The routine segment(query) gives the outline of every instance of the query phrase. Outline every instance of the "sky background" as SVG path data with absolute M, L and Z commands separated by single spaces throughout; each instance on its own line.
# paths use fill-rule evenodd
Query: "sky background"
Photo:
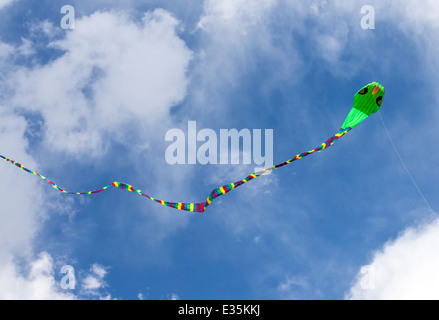
M 166 208 L 135 194 L 112 188 L 95 196 L 72 196 L 59 193 L 41 180 L 3 161 L 0 168 L 0 299 L 439 299 L 439 222 L 437 218 L 439 153 L 435 147 L 439 120 L 437 90 L 439 83 L 439 1 L 300 1 L 288 0 L 92 1 L 0 0 L 0 153 L 45 176 L 69 191 L 89 191 L 119 180 L 135 186 L 151 196 L 170 201 L 203 202 L 212 189 L 243 178 L 252 173 L 255 165 L 169 165 L 165 158 L 167 131 L 176 127 L 186 132 L 188 121 L 197 121 L 197 128 L 224 129 L 274 129 L 273 154 L 275 165 L 318 146 L 337 132 L 351 107 L 354 93 L 374 80 L 384 85 L 386 92 L 381 109 L 327 150 L 252 181 L 213 202 L 203 215 Z M 75 30 L 61 29 L 61 6 L 68 4 L 75 8 Z M 375 30 L 361 28 L 362 6 L 371 5 L 375 10 Z M 72 265 L 76 279 L 75 289 L 62 289 L 63 265 Z M 392 147 L 386 127 L 405 165 Z M 407 167 L 420 193 L 403 166 Z

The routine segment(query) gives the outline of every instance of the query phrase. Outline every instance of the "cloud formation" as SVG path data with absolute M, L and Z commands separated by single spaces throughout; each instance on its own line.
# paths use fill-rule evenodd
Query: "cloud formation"
M 86 153 L 95 155 L 102 154 L 109 137 L 126 142 L 120 132 L 122 127 L 129 125 L 133 129 L 152 129 L 168 115 L 170 108 L 185 98 L 187 84 L 186 73 L 191 56 L 191 52 L 177 34 L 179 26 L 178 21 L 170 14 L 160 8 L 144 14 L 141 24 L 134 21 L 124 12 L 98 12 L 76 20 L 76 30 L 66 31 L 66 36 L 60 40 L 53 41 L 48 45 L 62 53 L 59 57 L 45 64 L 29 67 L 23 67 L 11 76 L 10 87 L 15 89 L 15 93 L 9 102 L 13 106 L 40 113 L 45 121 L 45 140 L 48 146 L 74 155 Z M 46 34 L 54 34 L 55 31 L 46 30 L 55 27 L 45 23 Z
M 66 300 L 75 299 L 75 295 L 67 291 L 62 290 L 55 278 L 53 260 L 51 256 L 46 252 L 42 252 L 35 260 L 30 261 L 27 266 L 30 270 L 24 276 L 17 268 L 17 266 L 10 255 L 5 261 L 3 256 L 0 268 L 0 283 L 2 284 L 0 290 L 0 299 L 10 299 L 29 300 L 33 299 L 54 300 Z
M 387 243 L 378 251 L 374 255 L 370 264 L 363 267 L 357 276 L 357 280 L 346 295 L 348 299 L 388 299 L 393 300 L 398 299 L 439 299 L 439 278 L 436 273 L 439 267 L 439 257 L 437 254 L 437 244 L 439 240 L 439 220 L 437 219 L 431 223 L 418 227 L 411 227 L 407 229 L 396 239 Z
M 0 0 L 0 10 L 5 7 L 11 4 L 13 2 L 18 0 Z

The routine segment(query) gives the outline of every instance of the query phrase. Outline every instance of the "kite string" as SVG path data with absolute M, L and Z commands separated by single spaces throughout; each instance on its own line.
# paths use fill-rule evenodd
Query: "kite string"
M 410 172 L 407 167 L 396 147 L 396 146 L 393 141 L 387 128 L 380 112 L 379 110 L 378 113 L 384 128 L 387 136 L 395 152 L 399 159 L 407 174 L 411 180 L 413 184 L 431 212 L 435 217 L 435 211 L 434 211 L 425 197 L 423 193 L 418 186 Z

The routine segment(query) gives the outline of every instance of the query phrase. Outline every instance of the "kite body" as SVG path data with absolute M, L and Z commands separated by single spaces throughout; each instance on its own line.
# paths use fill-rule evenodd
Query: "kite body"
M 377 112 L 380 108 L 383 99 L 384 93 L 384 88 L 380 83 L 374 82 L 359 90 L 354 97 L 354 104 L 351 110 L 343 123 L 342 128 L 353 128 L 366 119 L 370 115 Z
M 338 132 L 333 136 L 324 142 L 318 147 L 309 151 L 303 152 L 284 162 L 258 172 L 251 174 L 245 178 L 236 182 L 228 184 L 212 190 L 205 202 L 193 203 L 170 202 L 154 198 L 144 193 L 139 189 L 131 185 L 116 181 L 100 189 L 87 192 L 69 192 L 61 188 L 45 177 L 25 167 L 21 164 L 4 156 L 0 155 L 2 159 L 11 163 L 23 170 L 27 172 L 38 176 L 56 189 L 63 193 L 74 195 L 97 194 L 110 187 L 114 187 L 136 193 L 163 205 L 173 208 L 186 211 L 202 213 L 211 203 L 216 198 L 227 193 L 243 184 L 260 176 L 267 172 L 277 169 L 318 151 L 319 152 L 328 148 L 337 140 L 343 136 L 363 121 L 369 116 L 380 109 L 385 91 L 383 86 L 375 81 L 361 88 L 355 95 L 353 106 Z

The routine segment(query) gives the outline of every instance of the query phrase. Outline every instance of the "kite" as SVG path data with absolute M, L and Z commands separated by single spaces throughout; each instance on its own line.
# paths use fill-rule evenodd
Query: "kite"
M 180 210 L 192 212 L 203 213 L 213 200 L 260 176 L 268 172 L 282 167 L 316 152 L 325 150 L 372 114 L 377 112 L 380 108 L 383 100 L 384 92 L 384 87 L 375 81 L 361 88 L 355 95 L 353 106 L 342 125 L 340 130 L 333 136 L 324 142 L 318 147 L 309 151 L 305 151 L 286 161 L 276 165 L 251 174 L 245 178 L 236 182 L 227 184 L 212 190 L 205 202 L 195 203 L 185 203 L 164 201 L 150 196 L 144 193 L 139 189 L 129 184 L 116 181 L 100 189 L 87 192 L 69 192 L 61 188 L 45 177 L 25 167 L 21 164 L 2 155 L 0 157 L 4 160 L 31 174 L 38 176 L 54 188 L 65 194 L 76 195 L 97 194 L 111 187 L 119 188 L 128 191 L 136 193 L 162 205 Z

